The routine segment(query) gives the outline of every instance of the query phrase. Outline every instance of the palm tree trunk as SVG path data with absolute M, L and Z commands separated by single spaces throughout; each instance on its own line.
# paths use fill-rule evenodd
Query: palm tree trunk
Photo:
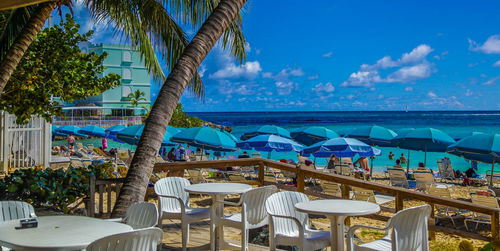
M 47 2 L 41 4 L 36 12 L 35 12 L 14 42 L 10 47 L 4 58 L 0 64 L 0 95 L 15 69 L 25 53 L 29 46 L 34 40 L 39 31 L 41 30 L 45 22 L 50 15 L 55 6 L 53 2 Z
M 146 189 L 154 166 L 156 156 L 160 148 L 163 137 L 172 115 L 187 84 L 193 77 L 201 63 L 230 24 L 235 18 L 239 10 L 247 0 L 222 0 L 202 26 L 191 42 L 186 48 L 164 83 L 154 104 L 148 118 L 143 132 L 123 185 L 113 210 L 112 217 L 118 217 L 123 216 L 130 205 L 135 202 L 142 201 L 146 193 Z

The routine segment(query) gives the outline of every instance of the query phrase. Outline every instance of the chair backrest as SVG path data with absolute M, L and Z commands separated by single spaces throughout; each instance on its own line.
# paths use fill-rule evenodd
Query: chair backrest
M 258 152 L 253 153 L 251 154 L 252 158 L 262 158 L 261 154 Z
M 307 202 L 309 201 L 308 197 L 304 194 L 299 192 L 287 191 L 282 191 L 284 192 L 279 192 L 272 195 L 267 199 L 265 204 L 267 213 L 273 215 L 290 216 L 296 218 L 300 222 L 302 226 L 307 226 L 309 222 L 308 214 L 300 212 L 295 209 L 295 204 L 302 202 Z M 290 219 L 281 218 L 277 217 L 269 217 L 274 229 L 275 234 L 279 234 L 290 235 L 294 236 L 298 235 L 299 231 L 297 224 Z
M 392 228 L 392 250 L 429 250 L 428 245 L 428 219 L 430 216 L 431 210 L 431 206 L 425 205 L 406 209 L 398 212 L 387 222 L 387 227 Z
M 185 188 L 191 184 L 187 179 L 179 177 L 167 177 L 159 180 L 155 183 L 154 188 L 156 195 L 166 195 L 179 197 L 183 201 L 185 205 L 189 205 L 189 193 L 185 192 Z M 159 201 L 160 209 L 158 210 L 169 212 L 180 212 L 181 208 L 179 204 L 178 200 L 170 198 L 159 197 Z
M 432 174 L 430 172 L 426 171 L 419 170 L 413 172 L 415 180 L 416 180 L 417 189 L 420 189 L 427 190 L 429 186 L 430 185 L 434 183 L 434 178 Z
M 335 171 L 339 174 L 345 175 L 346 176 L 350 176 L 353 170 L 350 165 L 346 164 L 342 164 L 340 165 L 336 165 L 335 167 Z
M 340 184 L 328 181 L 320 181 L 320 187 L 322 188 L 323 192 L 323 193 L 330 194 L 337 197 L 341 197 L 342 195 Z
M 447 198 L 452 199 L 449 189 L 445 187 L 440 188 L 442 187 L 429 186 L 426 191 L 427 191 L 428 194 L 444 198 Z M 442 210 L 446 209 L 456 212 L 454 211 L 458 211 L 458 209 L 442 205 L 436 204 L 434 205 L 437 210 Z
M 491 174 L 491 172 L 487 172 L 486 175 L 487 181 L 493 184 L 500 184 L 500 175 L 496 173 Z
M 128 161 L 130 158 L 129 152 L 126 150 L 117 150 L 117 157 L 122 160 L 124 161 Z
M 494 196 L 481 195 L 476 193 L 471 193 L 471 199 L 473 204 L 477 204 L 494 208 L 500 208 L 498 202 L 497 198 Z
M 31 204 L 21 201 L 0 201 L 0 222 L 20 219 L 34 217 L 36 216 L 35 213 L 33 206 Z
M 277 181 L 276 177 L 274 173 L 269 171 L 270 172 L 265 172 L 264 177 L 264 181 L 277 183 Z
M 352 187 L 353 193 L 353 199 L 356 200 L 366 201 L 374 203 L 377 203 L 376 200 L 374 193 L 372 190 L 356 187 Z
M 99 239 L 93 242 L 87 246 L 86 251 L 113 251 L 117 250 L 124 251 L 134 251 L 138 250 L 145 251 L 153 251 L 157 250 L 157 246 L 161 243 L 163 233 L 161 229 L 157 228 L 146 228 L 148 229 L 143 229 L 112 235 Z
M 187 169 L 187 171 L 189 175 L 191 183 L 196 184 L 200 183 L 204 183 L 206 182 L 204 176 L 203 178 L 202 171 L 199 169 Z
M 157 208 L 155 204 L 150 202 L 139 202 L 133 204 L 128 208 L 125 219 L 126 223 L 134 229 L 141 229 L 153 227 L 156 225 L 158 218 L 158 212 Z
M 256 224 L 261 222 L 266 219 L 267 219 L 268 215 L 266 211 L 265 204 L 267 198 L 278 191 L 277 187 L 273 185 L 268 186 L 260 187 L 248 191 L 243 194 L 241 198 L 245 212 L 244 211 L 248 223 L 252 224 Z
M 239 182 L 237 181 L 244 182 L 242 181 L 246 182 L 247 181 L 243 175 L 239 172 L 231 171 L 233 172 L 227 172 L 227 175 L 230 181 Z
M 391 183 L 391 185 L 396 186 L 400 186 L 408 188 L 408 182 L 406 176 L 406 175 L 402 169 L 389 169 L 386 171 L 388 171 Z

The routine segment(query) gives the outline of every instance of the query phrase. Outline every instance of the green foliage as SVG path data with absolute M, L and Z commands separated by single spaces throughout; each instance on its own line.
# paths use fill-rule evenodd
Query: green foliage
M 487 244 L 480 249 L 478 250 L 483 251 L 499 251 L 500 249 L 500 240 L 495 240 Z
M 137 107 L 141 101 L 145 101 L 147 100 L 145 97 L 145 93 L 139 90 L 135 90 L 137 91 L 131 93 L 126 97 L 128 97 L 130 102 L 133 107 Z
M 169 123 L 170 126 L 181 128 L 186 128 L 197 127 L 201 126 L 206 122 L 196 117 L 193 117 L 189 116 L 183 111 L 182 104 L 178 103 L 174 111 L 171 119 Z
M 78 34 L 79 26 L 68 13 L 64 23 L 42 30 L 28 49 L 6 86 L 0 102 L 0 109 L 5 110 L 17 116 L 17 123 L 26 124 L 32 115 L 39 115 L 51 122 L 52 116 L 62 116 L 62 110 L 59 103 L 51 100 L 52 96 L 58 97 L 63 101 L 70 102 L 99 94 L 120 84 L 120 76 L 116 74 L 110 74 L 101 78 L 105 66 L 101 65 L 107 54 L 85 53 L 80 50 L 78 43 L 86 41 L 92 34 L 92 30 L 84 34 Z
M 471 242 L 464 240 L 460 242 L 458 248 L 461 251 L 474 251 L 474 247 Z
M 41 169 L 37 168 L 19 169 L 4 178 L 0 183 L 0 200 L 19 200 L 28 202 L 36 207 L 42 206 L 48 206 L 52 208 L 66 212 L 68 211 L 68 205 L 72 204 L 79 198 L 87 196 L 89 192 L 89 179 L 92 174 L 98 178 L 106 178 L 110 176 L 113 169 L 112 164 L 110 162 L 93 166 L 88 168 L 82 167 L 75 168 L 71 167 L 66 171 L 59 169 Z

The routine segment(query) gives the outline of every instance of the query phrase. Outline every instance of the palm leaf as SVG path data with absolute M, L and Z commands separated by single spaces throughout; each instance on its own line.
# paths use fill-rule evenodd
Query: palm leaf
M 17 37 L 24 27 L 28 22 L 32 14 L 37 10 L 38 6 L 33 4 L 32 6 L 24 7 L 0 12 L 0 61 L 2 61 L 5 55 Z

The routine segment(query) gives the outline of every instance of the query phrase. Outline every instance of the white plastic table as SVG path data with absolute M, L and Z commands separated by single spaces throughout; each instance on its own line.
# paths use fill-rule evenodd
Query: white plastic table
M 330 219 L 331 227 L 331 244 L 332 250 L 341 251 L 345 251 L 344 242 L 344 221 L 347 216 L 361 216 L 374 214 L 380 211 L 379 205 L 369 202 L 353 200 L 331 199 L 333 200 L 316 200 L 308 202 L 297 203 L 295 207 L 298 211 L 316 215 L 323 215 Z
M 130 226 L 120 223 L 107 221 L 90 217 L 76 216 L 44 216 L 37 217 L 38 223 L 38 228 L 14 229 L 21 224 L 19 220 L 13 220 L 0 223 L 0 245 L 16 250 L 79 250 L 84 249 L 92 242 L 108 235 L 116 234 L 133 230 Z
M 234 247 L 224 242 L 222 225 L 215 226 L 215 222 L 216 220 L 224 217 L 224 206 L 223 202 L 224 196 L 231 194 L 241 194 L 253 188 L 250 185 L 238 183 L 203 183 L 189 186 L 185 188 L 185 192 L 200 194 L 206 194 L 211 196 L 213 202 L 211 207 L 210 216 L 211 220 L 210 239 L 211 240 L 210 247 L 211 250 L 220 250 L 221 248 Z

